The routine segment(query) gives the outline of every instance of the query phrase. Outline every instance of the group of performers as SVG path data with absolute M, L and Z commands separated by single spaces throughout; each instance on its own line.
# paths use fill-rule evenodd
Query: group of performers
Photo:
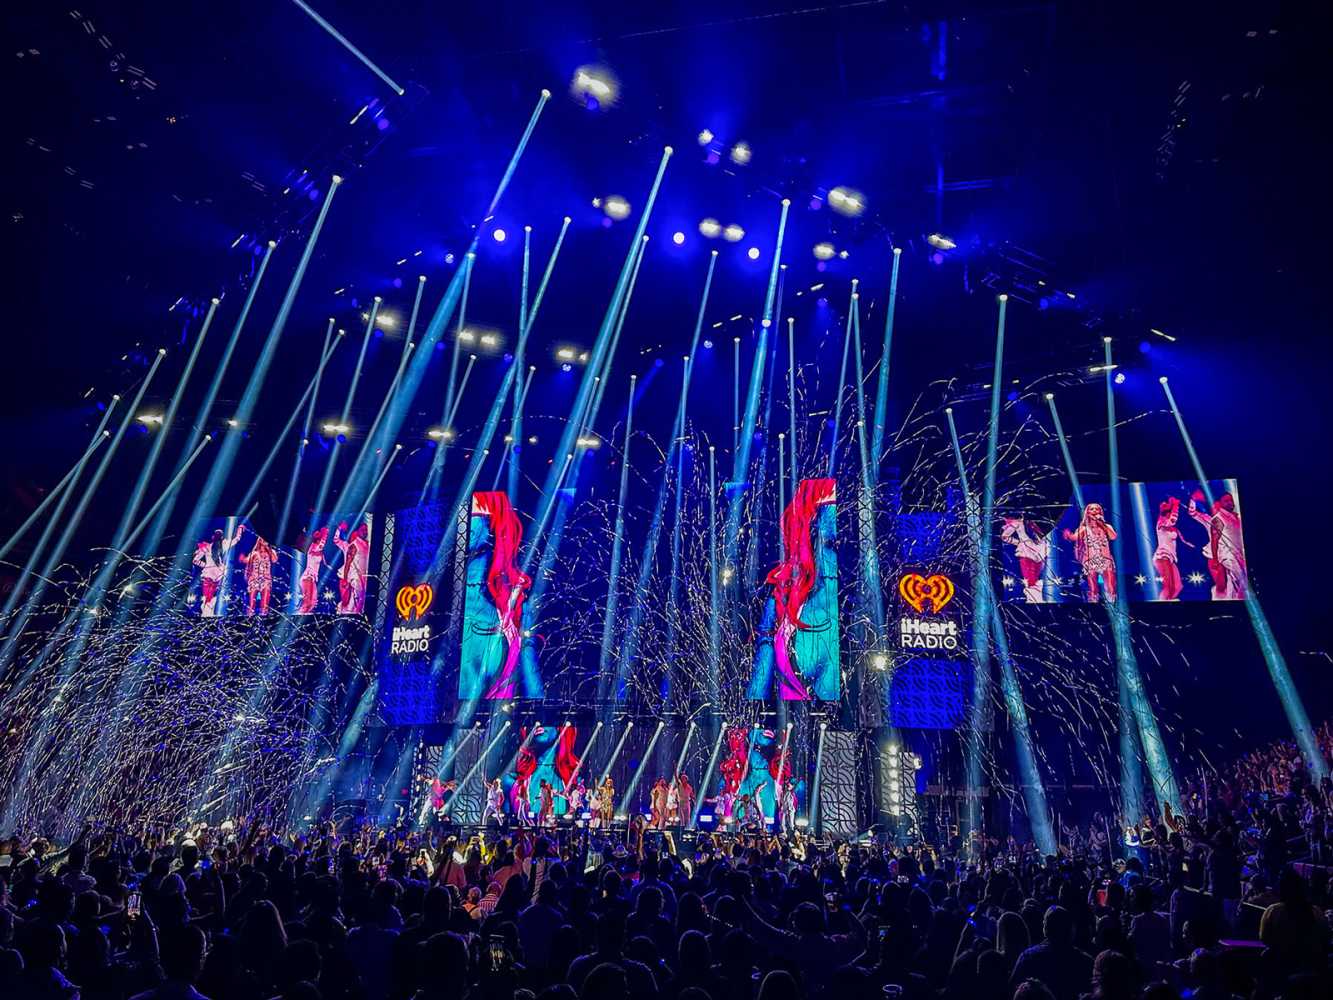
M 1188 516 L 1206 529 L 1208 537 L 1201 547 L 1212 581 L 1211 600 L 1244 600 L 1248 593 L 1247 572 L 1240 516 L 1232 493 L 1224 493 L 1205 511 L 1206 499 L 1196 490 L 1185 507 Z M 1108 523 L 1103 505 L 1094 501 L 1084 506 L 1077 529 L 1062 531 L 1064 539 L 1073 543 L 1075 561 L 1079 562 L 1087 601 L 1095 603 L 1103 598 L 1114 603 L 1118 592 L 1118 574 L 1112 543 L 1119 536 L 1115 527 Z M 1023 600 L 1028 603 L 1046 603 L 1042 582 L 1050 552 L 1050 536 L 1035 522 L 1022 518 L 1004 517 L 1001 525 L 1000 540 L 1014 549 L 1023 583 Z M 1155 529 L 1156 547 L 1152 556 L 1153 569 L 1160 583 L 1158 601 L 1178 601 L 1185 585 L 1179 566 L 1178 546 L 1198 547 L 1184 538 L 1179 526 L 1182 503 L 1178 497 L 1169 497 L 1160 504 Z
M 538 779 L 535 811 L 531 791 L 531 775 L 517 775 L 507 793 L 501 776 L 487 781 L 481 825 L 511 823 L 518 828 L 555 827 L 559 815 L 587 821 L 590 828 L 609 829 L 613 824 L 617 802 L 616 788 L 610 775 L 590 787 L 580 775 L 567 789 L 562 789 L 544 777 Z M 647 828 L 658 829 L 689 826 L 694 816 L 696 793 L 688 777 L 682 772 L 671 780 L 661 776 L 651 787 Z M 437 778 L 431 787 L 432 808 L 441 813 L 445 805 L 443 793 L 454 789 L 455 782 L 440 782 Z M 557 801 L 565 807 L 557 812 Z
M 790 833 L 795 830 L 798 805 L 795 781 L 771 781 L 774 786 L 774 815 L 770 817 L 766 814 L 764 792 L 771 782 L 763 781 L 748 792 L 740 792 L 725 785 L 717 796 L 704 800 L 713 803 L 719 823 L 737 830 L 753 830 L 760 831 L 772 829 L 776 832 Z
M 687 776 L 682 772 L 670 781 L 664 777 L 659 777 L 650 790 L 650 797 L 649 827 L 655 829 L 689 825 L 693 818 L 695 798 L 695 791 Z
M 610 776 L 591 789 L 580 775 L 568 789 L 558 788 L 545 777 L 539 778 L 537 808 L 534 816 L 531 794 L 531 775 L 518 775 L 514 781 L 507 796 L 501 778 L 497 777 L 485 783 L 486 792 L 481 824 L 485 826 L 493 821 L 503 826 L 511 815 L 514 825 L 521 828 L 555 826 L 557 818 L 556 800 L 564 802 L 563 815 L 581 819 L 587 816 L 590 827 L 610 828 L 614 817 L 615 787 Z
M 349 532 L 347 521 L 341 521 L 330 539 L 343 555 L 338 571 L 338 597 L 336 609 L 338 614 L 364 614 L 370 555 L 369 525 L 364 522 Z M 229 538 L 221 528 L 213 530 L 210 537 L 197 543 L 192 559 L 193 565 L 200 570 L 200 613 L 202 617 L 219 617 L 219 600 L 223 595 L 230 562 L 230 554 L 250 529 L 239 523 Z M 271 542 L 251 530 L 255 540 L 250 548 L 235 558 L 243 566 L 247 597 L 246 616 L 267 615 L 271 601 L 275 567 L 280 553 Z M 324 552 L 331 535 L 328 527 L 320 527 L 311 534 L 304 552 L 304 565 L 296 587 L 299 597 L 296 614 L 313 614 L 319 602 L 321 577 L 325 566 Z

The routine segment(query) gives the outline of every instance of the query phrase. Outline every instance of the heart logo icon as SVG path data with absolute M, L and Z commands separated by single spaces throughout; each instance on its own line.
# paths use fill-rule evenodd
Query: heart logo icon
M 433 589 L 427 582 L 416 585 L 405 585 L 398 590 L 395 599 L 395 606 L 401 617 L 405 620 L 410 621 L 414 618 L 421 619 L 429 609 L 433 601 Z
M 899 588 L 900 595 L 919 613 L 923 612 L 929 603 L 931 611 L 938 613 L 953 599 L 955 591 L 954 585 L 948 577 L 941 574 L 935 574 L 928 577 L 915 573 L 905 575 L 900 579 Z

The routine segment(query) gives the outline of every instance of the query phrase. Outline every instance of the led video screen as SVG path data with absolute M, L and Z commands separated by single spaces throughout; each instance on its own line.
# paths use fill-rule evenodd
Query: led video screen
M 998 525 L 1003 570 L 999 588 L 1004 599 L 1034 604 L 1125 599 L 1151 602 L 1244 600 L 1249 587 L 1238 486 L 1233 479 L 1209 482 L 1206 489 L 1187 481 L 1127 484 L 1121 524 L 1114 523 L 1109 486 L 1085 486 L 1081 506 L 1073 501 L 1053 523 L 1048 517 L 1023 513 L 1005 514 Z
M 778 699 L 792 701 L 836 701 L 841 697 L 836 542 L 836 490 L 833 478 L 801 480 L 781 522 L 782 559 L 765 577 L 772 593 L 764 606 L 748 689 L 748 698 L 759 701 L 772 695 L 775 687 Z
M 522 524 L 506 493 L 495 491 L 473 493 L 469 518 L 466 554 L 466 577 L 459 679 L 459 697 L 466 700 L 485 699 L 541 698 L 544 692 L 534 646 L 524 618 L 525 602 L 533 583 L 520 567 L 519 560 L 523 534 Z

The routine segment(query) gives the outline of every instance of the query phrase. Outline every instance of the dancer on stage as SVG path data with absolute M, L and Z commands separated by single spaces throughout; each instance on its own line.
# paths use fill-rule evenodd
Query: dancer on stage
M 314 613 L 319 597 L 319 578 L 323 563 L 323 555 L 329 532 L 328 527 L 320 527 L 313 532 L 307 549 L 304 569 L 299 580 L 301 602 L 297 613 L 304 615 Z
M 1201 492 L 1195 491 L 1189 503 L 1189 512 L 1191 517 L 1208 528 L 1209 537 L 1205 547 L 1210 572 L 1214 580 L 1212 600 L 1244 600 L 1248 593 L 1248 580 L 1242 533 L 1241 521 L 1232 493 L 1224 493 L 1213 503 L 1211 516 L 1198 509 L 1198 502 L 1204 498 Z
M 1043 574 L 1050 550 L 1050 539 L 1048 534 L 1043 534 L 1035 523 L 1021 518 L 1004 517 L 1001 533 L 1001 541 L 1014 547 L 1023 581 L 1023 594 L 1025 603 L 1045 603 L 1042 585 Z
M 501 779 L 498 777 L 492 781 L 487 783 L 486 800 L 481 822 L 483 828 L 487 823 L 489 819 L 494 818 L 497 823 L 504 824 L 504 794 Z
M 555 821 L 554 800 L 554 787 L 547 779 L 541 778 L 539 786 L 539 800 L 538 827 L 545 827 L 554 826 Z
M 255 542 L 249 553 L 241 554 L 238 559 L 245 565 L 245 574 L 248 596 L 247 616 L 255 616 L 257 603 L 261 617 L 267 614 L 270 600 L 272 584 L 272 568 L 278 559 L 278 554 L 274 547 L 261 537 L 257 536 Z
M 201 541 L 196 548 L 193 560 L 194 565 L 201 568 L 202 599 L 201 604 L 201 617 L 216 617 L 218 613 L 217 600 L 227 569 L 226 554 L 240 539 L 245 529 L 244 524 L 238 524 L 231 539 L 225 538 L 222 529 L 215 529 L 210 540 Z
M 529 791 L 530 775 L 520 775 L 515 781 L 511 789 L 511 799 L 516 825 L 521 828 L 532 826 L 533 819 Z
M 579 819 L 587 809 L 588 799 L 588 789 L 581 775 L 567 794 L 567 801 L 570 814 L 575 820 Z
M 615 797 L 615 787 L 609 774 L 601 784 L 599 791 L 599 814 L 603 828 L 610 828 L 614 819 Z
M 1116 530 L 1105 521 L 1104 511 L 1102 505 L 1094 502 L 1086 505 L 1079 528 L 1074 533 L 1065 528 L 1063 534 L 1066 539 L 1074 542 L 1075 558 L 1081 565 L 1086 580 L 1088 601 L 1094 603 L 1099 601 L 1099 581 L 1108 601 L 1115 602 L 1117 594 L 1116 567 L 1110 545 L 1117 537 Z
M 590 790 L 588 810 L 590 814 L 589 827 L 595 829 L 601 827 L 601 789 L 595 786 Z
M 786 780 L 781 782 L 778 794 L 778 814 L 781 824 L 781 832 L 790 835 L 796 829 L 796 813 L 797 809 L 795 783 L 789 776 Z
M 666 812 L 667 784 L 664 778 L 659 777 L 652 787 L 650 794 L 650 827 L 654 829 L 663 829 L 666 824 Z
M 347 539 L 343 537 L 347 530 L 347 521 L 342 521 L 332 539 L 343 555 L 343 563 L 339 579 L 340 601 L 337 609 L 339 614 L 363 614 L 364 608 L 369 558 L 369 529 L 365 523 L 358 525 Z
M 1177 601 L 1183 588 L 1177 555 L 1177 541 L 1190 546 L 1182 537 L 1178 525 L 1180 503 L 1177 498 L 1171 497 L 1161 503 L 1155 529 L 1157 544 L 1153 556 L 1153 561 L 1156 572 L 1161 581 L 1159 601 Z
M 678 811 L 680 818 L 680 825 L 687 827 L 693 822 L 695 799 L 695 792 L 686 774 L 682 771 L 677 778 L 676 785 L 679 804 Z
M 436 814 L 443 815 L 446 803 L 445 796 L 456 789 L 457 785 L 456 780 L 442 781 L 438 775 L 431 779 L 429 786 L 429 792 L 431 808 Z
M 674 778 L 667 786 L 665 805 L 665 821 L 667 826 L 677 826 L 681 825 L 679 810 L 680 803 L 678 786 Z

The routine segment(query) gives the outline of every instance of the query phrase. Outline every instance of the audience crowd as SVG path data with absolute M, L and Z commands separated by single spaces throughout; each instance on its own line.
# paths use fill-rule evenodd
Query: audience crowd
M 1221 774 L 1187 789 L 1185 816 L 1165 812 L 1116 840 L 1065 830 L 1058 855 L 1043 857 L 1030 845 L 979 840 L 966 845 L 821 842 L 807 837 L 690 835 L 576 830 L 454 837 L 438 833 L 321 828 L 283 835 L 256 823 L 173 831 L 87 830 L 59 849 L 41 838 L 0 842 L 0 998 L 268 1000 L 739 1000 L 1224 1000 L 1228 997 L 1300 1000 L 1332 997 L 1329 925 L 1333 786 L 1313 781 L 1293 747 L 1283 743 L 1249 755 Z M 1333 746 L 1328 725 L 1318 734 L 1327 758 Z

